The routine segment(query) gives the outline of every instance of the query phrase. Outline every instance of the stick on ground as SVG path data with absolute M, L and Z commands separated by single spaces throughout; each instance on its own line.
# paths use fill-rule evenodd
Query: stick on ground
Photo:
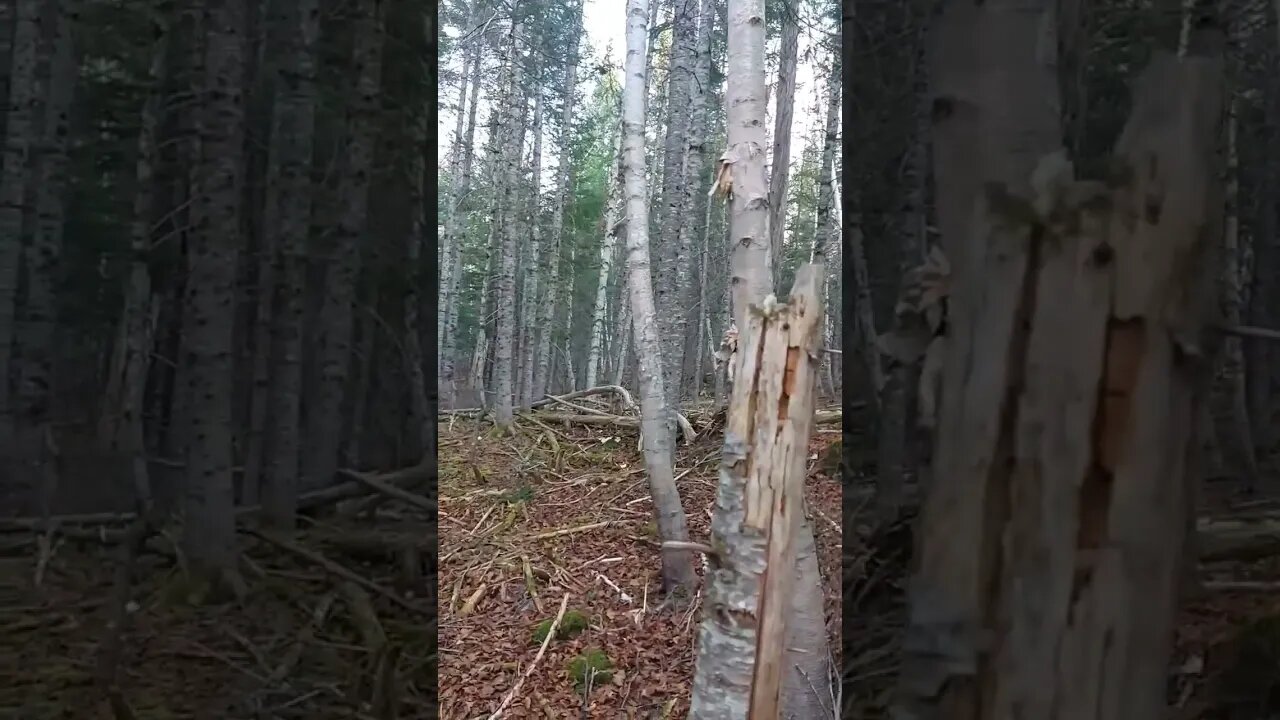
M 570 595 L 566 593 L 563 597 L 557 615 L 553 621 L 546 636 L 543 641 L 537 654 L 524 673 L 503 699 L 498 708 L 486 720 L 498 720 L 507 706 L 512 702 L 527 679 L 531 675 L 542 658 L 551 640 L 556 634 L 559 625 L 565 613 Z

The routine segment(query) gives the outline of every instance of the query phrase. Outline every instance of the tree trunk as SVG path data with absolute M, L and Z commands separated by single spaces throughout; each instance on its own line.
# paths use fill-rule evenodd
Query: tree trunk
M 232 415 L 233 373 L 233 312 L 238 252 L 241 244 L 241 182 L 244 123 L 242 96 L 245 36 L 245 4 L 229 0 L 219 0 L 205 4 L 206 35 L 204 100 L 200 131 L 201 159 L 197 184 L 200 200 L 194 204 L 196 230 L 189 253 L 187 314 L 185 318 L 191 407 L 183 546 L 193 573 L 214 588 L 239 590 L 234 510 Z
M 537 398 L 534 394 L 534 372 L 536 357 L 537 324 L 535 320 L 539 310 L 539 288 L 538 269 L 541 262 L 540 206 L 541 188 L 542 117 L 543 109 L 542 93 L 538 91 L 535 96 L 533 125 L 532 186 L 526 212 L 529 218 L 527 225 L 530 240 L 525 268 L 520 317 L 520 397 L 519 404 L 524 407 Z
M 669 431 L 674 439 L 676 428 L 674 413 L 678 411 L 688 315 L 686 301 L 689 278 L 689 234 L 681 232 L 681 226 L 687 223 L 688 191 L 690 110 L 695 60 L 695 46 L 697 38 L 698 0 L 673 0 L 672 40 L 667 77 L 667 97 L 665 137 L 663 147 L 662 175 L 657 216 L 658 237 L 655 246 L 658 255 L 654 285 L 662 353 L 661 358 L 664 374 L 664 390 L 669 413 Z
M 603 351 L 605 323 L 605 307 L 609 280 L 619 232 L 625 232 L 625 224 L 623 214 L 623 195 L 621 166 L 619 162 L 613 180 L 609 185 L 609 197 L 605 226 L 605 237 L 600 249 L 600 270 L 598 278 L 594 305 L 590 344 L 585 372 L 585 383 L 587 387 L 595 387 L 598 369 Z M 621 133 L 619 133 L 615 148 L 615 154 L 621 159 Z
M 50 52 L 42 106 L 41 141 L 37 152 L 34 219 L 31 236 L 25 248 L 26 291 L 21 332 L 22 376 L 18 384 L 17 401 L 20 431 L 26 435 L 26 440 L 18 444 L 24 449 L 32 479 L 44 489 L 46 507 L 51 504 L 56 483 L 56 470 L 51 441 L 55 384 L 55 355 L 58 323 L 57 292 L 60 279 L 68 157 L 66 143 L 69 127 L 69 111 L 79 71 L 72 45 L 70 6 L 64 0 L 50 4 L 46 40 Z
M 825 626 L 820 591 L 816 618 L 794 612 L 813 608 L 794 599 L 810 589 L 796 573 L 801 550 L 816 565 L 811 532 L 804 533 L 804 485 L 809 438 L 814 416 L 814 388 L 823 313 L 820 297 L 823 267 L 811 264 L 799 269 L 788 306 L 754 310 L 741 335 L 739 371 L 731 393 L 712 531 L 712 548 L 704 617 L 700 628 L 690 718 L 701 720 L 822 716 L 822 688 L 830 687 L 826 654 L 793 666 L 795 645 L 825 649 Z M 817 703 L 796 694 L 801 686 Z M 801 637 L 816 630 L 821 638 Z
M 648 0 L 628 0 L 626 67 L 623 106 L 624 183 L 626 192 L 627 262 L 628 283 L 640 369 L 643 454 L 659 533 L 662 540 L 685 541 L 688 537 L 684 513 L 673 475 L 672 434 L 667 427 L 668 408 L 663 388 L 663 372 L 649 261 L 647 190 L 644 174 L 644 145 L 645 31 Z M 683 550 L 662 553 L 663 589 L 677 599 L 691 591 L 696 578 L 690 552 Z
M 570 49 L 562 90 L 563 99 L 559 145 L 560 155 L 557 168 L 557 199 L 551 222 L 551 245 L 547 253 L 548 266 L 546 276 L 547 290 L 539 321 L 540 329 L 534 378 L 534 394 L 539 397 L 548 393 L 550 351 L 556 313 L 560 299 L 561 282 L 566 282 L 560 276 L 560 262 L 564 241 L 564 216 L 572 199 L 573 177 L 573 165 L 570 147 L 578 57 L 578 47 L 576 42 Z M 574 12 L 570 21 L 573 29 L 571 37 L 579 37 L 583 3 L 579 0 L 574 5 Z M 567 294 L 572 301 L 572 291 Z
M 727 147 L 717 166 L 718 192 L 728 193 L 730 208 L 730 284 L 732 288 L 732 319 L 737 328 L 745 327 L 748 305 L 759 302 L 772 292 L 772 257 L 767 237 L 768 195 L 765 172 L 765 106 L 764 57 L 765 36 L 763 0 L 730 0 L 728 6 L 728 46 L 726 69 Z
M 1221 57 L 1176 58 L 1158 54 L 1137 85 L 1128 126 L 1117 144 L 1117 171 L 1110 183 L 1077 183 L 1061 149 L 1025 176 L 1026 153 L 1061 144 L 1054 103 L 1027 103 L 1055 85 L 1050 63 L 1037 62 L 1033 38 L 1040 20 L 1021 3 L 988 3 L 981 8 L 957 7 L 975 20 L 969 36 L 991 54 L 965 67 L 982 72 L 984 62 L 1000 62 L 1006 81 L 968 99 L 979 121 L 968 141 L 991 151 L 1006 143 L 1006 152 L 939 185 L 940 196 L 986 186 L 960 261 L 953 261 L 935 467 L 948 478 L 932 487 L 922 515 L 917 576 L 913 580 L 899 710 L 912 718 L 940 711 L 969 718 L 1165 718 L 1167 673 L 1194 479 L 1188 463 L 1201 393 L 1198 340 L 1212 310 L 1212 286 L 1203 270 L 1211 261 L 1200 228 L 1220 223 L 1216 141 L 1223 96 Z M 936 152 L 954 152 L 940 132 Z M 943 51 L 938 66 L 960 61 Z
M 304 484 L 310 488 L 323 487 L 332 482 L 343 443 L 343 401 L 352 361 L 353 315 L 357 282 L 361 269 L 361 241 L 367 231 L 370 178 L 381 107 L 381 84 L 384 37 L 383 17 L 385 6 L 382 0 L 357 0 L 353 22 L 352 69 L 357 73 L 346 120 L 347 146 L 338 192 L 341 208 L 334 234 L 334 252 L 328 265 L 320 317 L 323 326 L 316 354 L 320 370 L 320 381 L 307 440 L 309 447 L 305 456 Z
M 295 3 L 281 3 L 277 12 L 282 46 L 278 60 L 268 165 L 267 201 L 264 211 L 267 231 L 279 233 L 276 241 L 280 300 L 275 310 L 272 380 L 269 397 L 271 422 L 267 429 L 265 475 L 268 481 L 261 489 L 265 521 L 276 528 L 293 528 L 299 484 L 300 440 L 301 358 L 305 308 L 306 266 L 304 259 L 310 246 L 308 239 L 312 214 L 313 192 L 310 176 L 316 111 L 316 45 L 319 33 L 318 0 L 301 0 Z
M 17 427 L 17 409 L 11 396 L 11 384 L 17 380 L 13 359 L 17 328 L 16 321 L 19 269 L 22 258 L 25 198 L 28 185 L 28 163 L 38 141 L 37 109 L 41 100 L 38 91 L 38 49 L 40 44 L 42 0 L 15 0 L 13 34 L 3 168 L 0 172 L 0 446 L 16 447 L 14 433 Z
M 700 374 L 702 324 L 699 320 L 705 312 L 706 252 L 706 236 L 709 217 L 708 182 L 706 163 L 706 147 L 709 127 L 708 112 L 710 94 L 711 39 L 715 23 L 715 3 L 711 0 L 702 0 L 699 15 L 693 81 L 690 87 L 690 114 L 685 175 L 687 219 L 678 224 L 679 241 L 688 259 L 686 272 L 681 273 L 682 281 L 680 292 L 687 307 L 695 309 L 690 319 L 687 310 L 685 320 L 694 324 L 693 340 L 695 351 L 694 377 Z M 681 336 L 681 372 L 676 381 L 682 381 L 686 338 Z M 695 238 L 700 246 L 696 256 L 693 251 Z M 693 281 L 693 269 L 697 267 L 698 281 Z M 694 398 L 699 394 L 695 386 Z
M 454 405 L 457 341 L 456 337 L 462 269 L 461 254 L 462 226 L 471 207 L 467 200 L 470 189 L 472 168 L 474 157 L 474 140 L 481 67 L 480 44 L 478 38 L 470 55 L 469 76 L 470 97 L 458 111 L 460 118 L 465 108 L 467 118 L 464 135 L 460 137 L 455 148 L 455 154 L 461 154 L 458 173 L 450 175 L 454 186 L 441 244 L 444 248 L 442 272 L 445 280 L 441 283 L 440 300 L 443 326 L 439 331 L 442 335 L 438 347 L 440 367 L 438 385 L 444 396 L 443 402 L 448 408 Z
M 515 220 L 519 211 L 516 201 L 520 179 L 519 168 L 523 143 L 523 111 L 520 107 L 526 105 L 523 93 L 523 55 L 516 47 L 524 27 L 513 17 L 510 37 L 507 94 L 501 101 L 505 108 L 504 119 L 501 125 L 505 139 L 500 172 L 502 183 L 499 193 L 501 209 L 498 225 L 501 239 L 497 279 L 493 382 L 495 406 L 495 424 L 501 432 L 509 431 L 513 423 L 513 349 L 515 329 L 515 303 L 516 299 L 515 276 L 519 239 L 514 232 Z
M 123 330 L 122 345 L 108 376 L 108 392 L 104 402 L 99 428 L 99 440 L 106 448 L 131 454 L 134 487 L 139 489 L 139 497 L 152 497 L 152 492 L 146 457 L 146 444 L 143 412 L 154 334 L 153 315 L 158 304 L 153 300 L 149 258 L 152 247 L 152 228 L 158 203 L 155 169 L 158 158 L 157 136 L 161 114 L 162 94 L 168 74 L 166 61 L 170 45 L 172 16 L 162 15 L 157 19 L 155 28 L 157 39 L 153 49 L 149 80 L 150 84 L 140 116 L 132 217 L 130 225 L 130 248 L 132 256 L 123 292 L 124 304 L 121 323 Z
M 1255 488 L 1259 475 L 1248 409 L 1248 400 L 1245 382 L 1244 343 L 1241 337 L 1225 336 L 1223 340 L 1212 404 L 1218 442 L 1228 463 L 1229 469 L 1251 489 Z M 1239 173 L 1237 104 L 1233 101 L 1229 103 L 1226 124 L 1226 171 L 1227 175 L 1220 289 L 1224 323 L 1235 327 L 1242 322 L 1244 307 L 1243 296 L 1246 285 L 1239 211 Z
M 434 157 L 434 149 L 430 147 L 430 131 L 426 122 L 409 118 L 408 122 L 413 123 L 415 147 L 408 163 L 411 213 L 410 232 L 406 238 L 406 259 L 408 267 L 408 281 L 403 303 L 404 325 L 403 332 L 403 364 L 410 390 L 409 399 L 415 433 L 413 454 L 421 458 L 435 444 L 430 436 L 434 433 L 435 412 L 430 408 L 421 341 L 418 288 L 429 284 L 422 265 L 426 213 L 424 184 L 428 156 Z M 427 104 L 435 103 L 432 97 Z
M 827 263 L 828 275 L 840 264 L 832 262 L 832 258 L 839 255 L 839 241 L 838 224 L 832 221 L 836 204 L 833 189 L 835 170 L 835 153 L 839 138 L 839 107 L 841 75 L 840 47 L 834 47 L 831 54 L 831 65 L 827 82 L 827 96 L 825 121 L 818 180 L 818 198 L 813 253 L 814 261 Z M 827 309 L 827 325 L 829 329 L 835 327 L 832 321 L 840 303 L 831 302 L 832 283 L 828 280 L 824 284 L 823 292 L 824 304 Z M 828 352 L 823 364 L 828 375 L 835 361 Z
M 770 168 L 767 223 L 773 266 L 777 270 L 783 267 L 783 245 L 785 232 L 787 192 L 790 169 L 791 133 L 793 118 L 796 67 L 798 63 L 799 25 L 795 5 L 785 4 L 783 8 L 781 22 L 782 26 L 777 86 L 777 101 L 774 120 L 772 143 L 772 159 Z

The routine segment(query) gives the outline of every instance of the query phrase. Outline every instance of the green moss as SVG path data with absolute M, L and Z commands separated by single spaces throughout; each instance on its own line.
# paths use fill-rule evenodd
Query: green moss
M 568 664 L 566 673 L 574 685 L 576 690 L 580 692 L 585 691 L 589 677 L 593 688 L 612 679 L 612 662 L 604 652 L 598 648 L 589 648 L 581 654 L 573 658 Z
M 502 496 L 503 501 L 509 504 L 528 503 L 534 498 L 534 492 L 532 487 L 526 483 L 513 490 L 509 491 Z
M 1221 675 L 1222 694 L 1230 703 L 1266 708 L 1270 710 L 1280 709 L 1275 703 L 1280 697 L 1280 616 L 1271 616 L 1255 620 L 1241 629 L 1235 640 L 1236 652 L 1234 663 Z
M 556 639 L 561 640 L 570 639 L 580 634 L 589 627 L 589 618 L 584 614 L 575 610 L 570 610 L 565 613 L 557 630 Z M 539 623 L 535 628 L 532 637 L 533 644 L 540 644 L 545 640 L 553 621 L 551 617 Z

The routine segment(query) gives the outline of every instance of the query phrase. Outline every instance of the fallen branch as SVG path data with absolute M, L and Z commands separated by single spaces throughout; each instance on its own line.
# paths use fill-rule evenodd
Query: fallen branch
M 394 592 L 379 585 L 316 552 L 297 545 L 289 541 L 265 531 L 243 527 L 242 532 L 248 534 L 320 567 L 340 578 L 351 582 L 370 592 L 384 597 L 400 607 L 415 612 L 428 612 L 427 610 L 402 598 Z
M 374 474 L 348 469 L 337 470 L 337 476 L 353 479 L 332 486 L 298 495 L 298 510 L 310 510 L 336 503 L 346 499 L 367 495 L 371 489 L 376 489 L 370 481 L 389 488 L 404 485 L 412 486 L 429 482 L 432 478 L 432 468 L 428 462 L 380 474 Z M 17 517 L 0 519 L 0 533 L 29 532 L 64 525 L 127 525 L 137 518 L 136 512 L 103 512 L 59 515 L 47 517 Z M 237 521 L 255 517 L 263 511 L 260 505 L 238 506 L 235 510 Z M 67 530 L 59 531 L 74 537 Z
M 560 623 L 566 611 L 569 596 L 567 592 L 563 597 L 558 612 L 549 629 L 543 641 L 537 654 L 525 672 L 511 689 L 504 697 L 498 708 L 486 720 L 498 720 L 507 706 L 512 702 L 527 679 L 533 672 L 544 655 L 551 640 L 556 634 Z
M 546 539 L 598 529 L 614 523 L 616 521 L 603 521 L 585 525 L 541 533 L 530 536 L 526 539 L 533 540 L 537 540 Z
M 396 499 L 424 510 L 431 514 L 437 513 L 438 508 L 436 502 L 428 498 L 397 487 L 374 475 L 347 470 L 341 470 L 339 474 L 353 479 L 357 482 L 385 496 Z
M 535 409 L 558 401 L 565 401 L 595 395 L 609 393 L 615 394 L 621 398 L 625 407 L 634 412 L 639 413 L 639 408 L 625 388 L 618 385 L 602 385 L 557 396 L 548 396 L 543 399 L 531 403 L 530 409 Z
M 541 413 L 536 416 L 545 422 L 559 422 L 589 425 L 606 425 L 639 428 L 641 419 L 634 417 L 604 414 L 598 415 L 592 415 L 557 413 Z M 697 434 L 688 420 L 682 413 L 676 413 L 676 419 L 687 444 L 696 440 Z

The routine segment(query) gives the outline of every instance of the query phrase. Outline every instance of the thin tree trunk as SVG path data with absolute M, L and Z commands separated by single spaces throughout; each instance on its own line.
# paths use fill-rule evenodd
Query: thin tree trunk
M 530 240 L 524 277 L 520 316 L 520 397 L 519 404 L 523 406 L 530 404 L 534 399 L 534 370 L 536 362 L 537 317 L 539 312 L 539 285 L 538 272 L 541 261 L 541 247 L 540 220 L 542 130 L 543 100 L 539 90 L 535 96 L 533 126 L 532 186 L 526 212 L 529 218 L 527 227 Z
M 1230 467 L 1251 489 L 1256 487 L 1258 470 L 1248 410 L 1242 337 L 1228 336 L 1223 339 L 1218 379 L 1219 387 L 1215 389 L 1214 412 L 1220 446 L 1225 450 L 1224 456 L 1230 459 Z M 1239 203 L 1239 160 L 1237 142 L 1238 132 L 1237 103 L 1233 100 L 1229 105 L 1226 123 L 1226 169 L 1227 175 L 1220 289 L 1223 297 L 1224 321 L 1233 326 L 1241 324 L 1244 308 L 1243 297 L 1246 279 L 1242 259 L 1244 252 L 1240 230 Z
M 669 413 L 669 430 L 674 438 L 676 428 L 675 417 L 679 404 L 687 321 L 686 292 L 689 282 L 689 234 L 680 230 L 687 221 L 688 191 L 690 108 L 696 55 L 698 0 L 674 0 L 672 21 L 673 35 L 667 77 L 666 127 L 663 147 L 662 180 L 658 202 L 657 222 L 658 236 L 656 244 L 657 260 L 654 286 L 662 348 L 661 360 L 664 371 L 664 389 Z
M 299 483 L 302 370 L 301 359 L 305 309 L 306 269 L 304 258 L 307 253 L 314 191 L 310 178 L 316 112 L 316 45 L 319 33 L 318 0 L 300 0 L 295 3 L 282 3 L 277 10 L 282 42 L 272 117 L 271 144 L 268 159 L 267 203 L 264 210 L 267 232 L 276 232 L 281 296 L 275 311 L 272 381 L 269 394 L 270 423 L 266 431 L 266 482 L 261 491 L 266 523 L 286 530 L 293 527 Z
M 422 457 L 434 444 L 431 438 L 435 416 L 430 407 L 421 341 L 419 287 L 427 283 L 422 266 L 426 211 L 424 186 L 428 155 L 434 157 L 434 148 L 429 147 L 430 132 L 427 123 L 419 120 L 414 125 L 415 149 L 408 163 L 411 213 L 410 232 L 406 239 L 406 257 L 409 275 L 409 280 L 403 301 L 404 327 L 402 332 L 404 372 L 409 382 L 409 398 L 415 435 L 413 439 L 415 456 Z
M 240 591 L 237 560 L 234 509 L 232 416 L 233 370 L 233 315 L 237 262 L 242 236 L 241 221 L 244 114 L 241 93 L 245 55 L 245 4 L 231 0 L 215 0 L 205 4 L 206 32 L 204 102 L 200 131 L 201 157 L 197 187 L 201 200 L 193 204 L 197 229 L 189 254 L 187 337 L 191 409 L 183 547 L 192 571 L 212 587 Z
M 323 487 L 332 481 L 342 447 L 344 394 L 349 378 L 352 358 L 353 316 L 357 282 L 361 271 L 361 240 L 367 228 L 370 180 L 381 101 L 382 60 L 384 40 L 383 15 L 385 6 L 381 0 L 358 0 L 355 6 L 352 68 L 357 72 L 345 129 L 349 139 L 338 193 L 341 209 L 335 232 L 335 252 L 327 270 L 320 320 L 323 326 L 317 354 L 320 371 L 320 380 L 308 440 L 304 476 L 307 487 Z
M 72 42 L 70 8 L 66 0 L 59 0 L 51 4 L 52 17 L 48 26 L 48 69 L 46 78 L 41 141 L 36 162 L 35 209 L 32 235 L 26 246 L 26 292 L 20 341 L 22 357 L 22 378 L 18 386 L 17 405 L 21 416 L 20 431 L 27 433 L 27 440 L 21 444 L 27 453 L 32 477 L 44 490 L 45 507 L 51 506 L 56 482 L 56 471 L 51 441 L 55 384 L 55 355 L 57 327 L 57 292 L 61 267 L 68 157 L 66 143 L 69 127 L 69 113 L 78 73 Z
M 443 319 L 442 338 L 438 346 L 439 358 L 439 387 L 444 396 L 442 403 L 452 408 L 456 391 L 455 370 L 457 346 L 457 327 L 462 269 L 461 248 L 463 223 L 471 207 L 467 201 L 470 190 L 472 167 L 474 159 L 474 140 L 481 70 L 480 42 L 476 38 L 470 57 L 470 100 L 465 102 L 467 121 L 464 135 L 458 139 L 454 154 L 462 154 L 458 173 L 450 176 L 455 184 L 441 244 L 447 249 L 443 256 L 444 283 L 442 282 L 440 301 Z M 459 108 L 459 118 L 465 108 Z
M 25 198 L 28 185 L 28 163 L 38 141 L 36 109 L 39 105 L 37 69 L 41 31 L 40 27 L 42 0 L 15 0 L 13 41 L 3 168 L 0 172 L 0 446 L 14 448 L 17 410 L 11 398 L 11 383 L 15 381 L 14 352 L 19 269 L 22 258 Z
M 784 4 L 782 12 L 782 27 L 777 86 L 777 102 L 774 119 L 768 202 L 768 232 L 774 270 L 781 270 L 786 217 L 787 190 L 790 171 L 791 132 L 793 119 L 796 69 L 798 62 L 799 24 L 796 15 L 797 9 L 793 4 Z
M 713 0 L 701 0 L 694 56 L 693 80 L 690 86 L 690 112 L 684 177 L 686 218 L 678 224 L 679 244 L 686 260 L 682 263 L 678 292 L 686 307 L 693 308 L 695 366 L 701 363 L 701 324 L 699 319 L 705 311 L 706 251 L 706 233 L 709 220 L 708 183 L 706 164 L 706 147 L 709 126 L 708 111 L 710 92 L 711 41 L 715 20 L 715 5 Z M 687 341 L 689 314 L 686 310 L 680 338 L 680 370 L 675 382 L 683 383 Z M 693 249 L 695 239 L 703 246 L 695 256 Z M 699 281 L 694 288 L 694 268 L 698 269 Z M 700 372 L 700 367 L 695 367 L 695 376 Z
M 498 217 L 501 236 L 497 281 L 493 379 L 495 406 L 495 425 L 502 432 L 508 431 L 513 423 L 513 348 L 515 328 L 515 305 L 516 297 L 515 278 L 518 241 L 514 228 L 519 210 L 516 203 L 520 176 L 519 169 L 523 139 L 522 111 L 517 107 L 524 105 L 522 64 L 524 55 L 517 48 L 518 37 L 523 33 L 523 25 L 513 17 L 509 40 L 509 82 L 504 84 L 508 89 L 508 96 L 500 101 L 505 105 L 504 120 L 501 125 L 506 140 L 501 166 L 502 187 L 499 193 L 502 210 Z
M 726 64 L 727 148 L 717 167 L 719 192 L 730 192 L 730 285 L 732 289 L 732 318 L 737 327 L 744 328 L 749 304 L 760 303 L 772 291 L 772 259 L 767 234 L 768 208 L 768 188 L 765 173 L 765 109 L 764 54 L 765 36 L 763 0 L 730 0 L 728 7 L 728 50 Z
M 640 370 L 643 454 L 659 533 L 662 540 L 685 541 L 688 537 L 684 513 L 673 475 L 673 437 L 666 424 L 670 412 L 663 389 L 663 370 L 649 263 L 647 188 L 644 173 L 644 147 L 645 29 L 648 0 L 628 0 L 626 70 L 623 106 L 624 183 L 626 190 L 628 258 L 626 264 Z M 662 553 L 663 589 L 679 602 L 681 595 L 690 593 L 696 579 L 691 554 L 682 550 Z
M 617 237 L 620 231 L 625 233 L 625 225 L 623 215 L 623 189 L 621 185 L 621 164 L 615 168 L 614 179 L 609 185 L 609 198 L 605 224 L 605 237 L 600 249 L 600 267 L 594 304 L 591 337 L 585 374 L 585 387 L 594 387 L 603 350 L 605 323 L 605 307 Z M 621 158 L 621 133 L 619 133 L 615 148 L 615 154 Z
M 132 217 L 130 225 L 130 248 L 132 257 L 123 293 L 124 305 L 122 312 L 123 346 L 109 374 L 108 387 L 116 388 L 106 396 L 98 435 L 103 446 L 132 455 L 133 482 L 140 496 L 151 497 L 151 484 L 146 457 L 146 439 L 143 415 L 146 385 L 150 365 L 154 328 L 154 311 L 159 308 L 152 296 L 152 283 L 148 261 L 152 246 L 152 226 L 157 206 L 157 188 L 155 166 L 158 159 L 157 136 L 160 121 L 162 95 L 168 73 L 166 60 L 169 52 L 172 17 L 161 15 L 156 22 L 157 40 L 153 49 L 149 78 L 150 84 L 140 117 Z
M 825 335 L 831 337 L 834 326 L 833 319 L 838 311 L 839 303 L 831 301 L 832 285 L 829 278 L 840 264 L 831 260 L 839 255 L 837 223 L 833 222 L 833 213 L 836 205 L 833 185 L 835 177 L 835 152 L 838 141 L 839 128 L 838 124 L 841 75 L 840 47 L 834 47 L 831 56 L 831 65 L 827 82 L 827 96 L 825 120 L 819 170 L 818 197 L 813 255 L 815 263 L 821 258 L 828 268 L 828 278 L 824 282 L 823 295 L 827 314 Z M 824 369 L 823 374 L 829 385 L 829 389 L 834 395 L 834 390 L 831 369 L 836 360 L 828 353 L 823 361 Z
M 578 57 L 578 46 L 575 42 L 570 50 L 562 88 L 561 133 L 559 140 L 560 155 L 557 170 L 557 198 L 551 221 L 551 245 L 546 254 L 548 265 L 546 275 L 547 291 L 539 322 L 540 328 L 534 377 L 534 395 L 540 397 L 548 392 L 550 354 L 555 316 L 560 300 L 561 284 L 566 281 L 560 277 L 560 261 L 564 243 L 564 217 L 572 197 L 573 178 L 573 165 L 570 147 Z M 571 19 L 572 37 L 578 37 L 583 5 L 580 0 L 575 5 L 574 13 Z M 566 295 L 572 300 L 572 292 Z

